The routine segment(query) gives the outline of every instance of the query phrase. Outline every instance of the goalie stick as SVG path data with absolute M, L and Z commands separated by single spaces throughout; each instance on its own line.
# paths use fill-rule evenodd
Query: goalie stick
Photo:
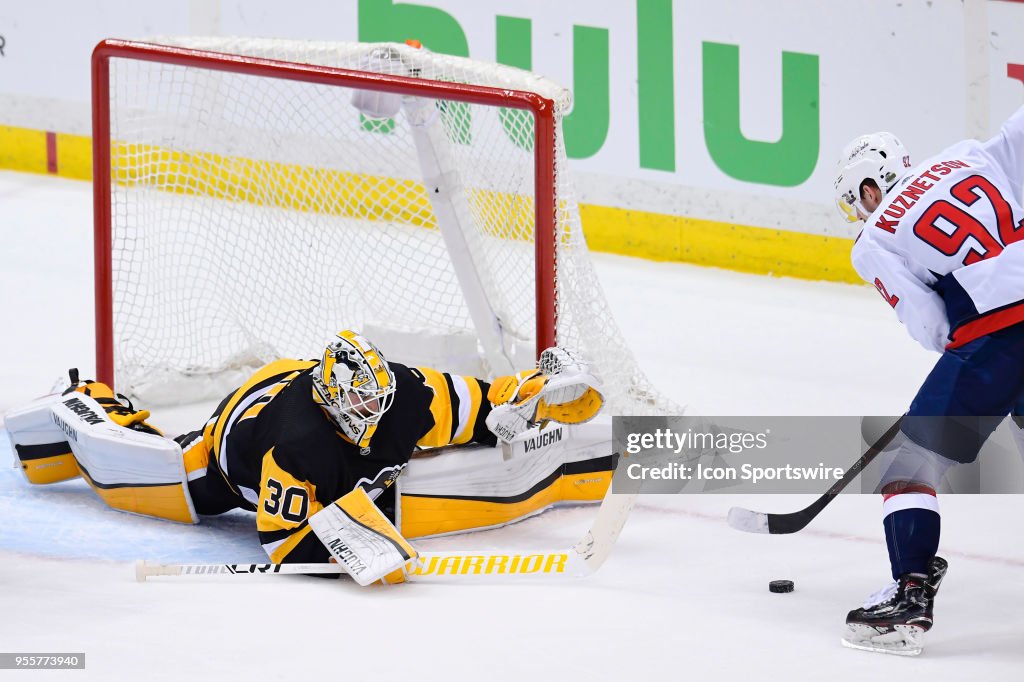
M 411 582 L 457 583 L 483 579 L 516 580 L 543 578 L 580 578 L 594 573 L 606 560 L 619 536 L 636 499 L 636 494 L 613 494 L 610 485 L 591 528 L 576 544 L 564 551 L 543 551 L 523 550 L 511 552 L 487 550 L 477 551 L 421 552 L 407 572 L 406 581 Z M 153 576 L 203 576 L 223 574 L 245 575 L 290 574 L 344 574 L 340 564 L 156 564 L 140 561 L 136 565 L 136 580 L 142 582 Z
M 882 451 L 897 434 L 904 418 L 900 417 L 846 472 L 841 479 L 837 481 L 820 497 L 807 507 L 801 510 L 789 513 L 777 514 L 754 511 L 739 507 L 730 508 L 728 515 L 728 523 L 732 528 L 746 532 L 774 534 L 788 534 L 795 533 L 803 529 Z

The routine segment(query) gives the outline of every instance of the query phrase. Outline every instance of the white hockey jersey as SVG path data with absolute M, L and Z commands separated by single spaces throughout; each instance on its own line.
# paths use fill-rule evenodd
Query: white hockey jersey
M 859 275 L 877 288 L 915 339 L 927 348 L 941 352 L 945 348 L 955 348 L 984 335 L 1024 321 L 1024 241 L 1024 134 L 1024 107 L 1004 124 L 999 134 L 986 142 L 969 140 L 957 143 L 913 168 L 887 196 L 867 220 L 852 250 L 852 263 Z

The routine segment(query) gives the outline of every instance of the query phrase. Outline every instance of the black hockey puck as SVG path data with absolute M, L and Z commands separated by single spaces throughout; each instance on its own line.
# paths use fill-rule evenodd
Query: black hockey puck
M 774 580 L 769 583 L 769 590 L 773 593 L 789 593 L 794 591 L 794 583 L 790 580 Z

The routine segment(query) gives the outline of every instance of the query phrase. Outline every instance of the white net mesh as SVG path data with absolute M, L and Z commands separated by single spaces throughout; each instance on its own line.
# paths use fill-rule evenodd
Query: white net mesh
M 482 374 L 530 365 L 536 353 L 533 116 L 529 112 L 447 100 L 423 100 L 342 87 L 115 57 L 110 71 L 114 350 L 117 388 L 151 402 L 183 402 L 224 393 L 260 364 L 279 357 L 318 357 L 325 341 L 341 328 L 361 329 L 392 359 Z M 679 408 L 656 393 L 638 368 L 613 321 L 588 255 L 576 201 L 570 187 L 559 119 L 572 105 L 570 92 L 531 72 L 435 54 L 405 46 L 217 38 L 172 38 L 150 42 L 230 54 L 536 92 L 556 103 L 555 196 L 558 206 L 556 288 L 558 344 L 577 349 L 604 376 L 610 409 L 616 413 L 679 412 Z

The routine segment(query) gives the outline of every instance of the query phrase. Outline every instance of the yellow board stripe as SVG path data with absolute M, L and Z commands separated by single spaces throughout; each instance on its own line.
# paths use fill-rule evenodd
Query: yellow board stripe
M 87 136 L 57 133 L 56 145 L 58 170 L 57 174 L 62 177 L 92 181 L 92 138 Z
M 842 282 L 861 282 L 848 260 L 853 241 L 848 239 L 590 204 L 579 206 L 588 244 L 592 250 L 659 261 L 685 262 L 753 273 Z M 140 162 L 161 164 L 156 175 L 147 181 L 178 174 L 177 192 L 375 220 L 391 215 L 408 224 L 435 228 L 429 201 L 420 182 L 209 154 L 188 154 L 139 145 L 114 144 L 115 155 L 144 154 L 118 175 L 122 182 L 139 182 Z M 0 169 L 47 173 L 46 132 L 0 125 Z M 81 179 L 91 179 L 91 143 L 89 137 L 57 133 L 58 176 Z M 505 200 L 505 208 L 512 209 L 515 238 L 525 238 L 533 219 L 531 203 L 519 198 Z M 284 178 L 288 192 L 267 192 L 267 182 L 272 176 L 277 184 Z M 483 211 L 502 203 L 476 201 L 475 205 Z
M 696 218 L 674 216 L 620 208 L 581 204 L 581 216 L 588 244 L 592 250 L 631 256 L 652 260 L 685 262 L 752 273 L 854 283 L 862 282 L 849 261 L 854 240 L 804 233 L 740 225 Z
M 0 126 L 0 169 L 28 172 L 48 173 L 46 131 L 7 126 Z M 73 179 L 92 180 L 92 160 L 91 137 L 57 132 L 56 136 L 57 164 L 57 175 Z
M 47 173 L 46 132 L 5 126 L 0 126 L 0 168 L 26 172 Z
M 191 153 L 164 149 L 158 146 L 112 142 L 113 182 L 129 185 L 143 184 L 174 192 L 331 215 L 343 215 L 364 220 L 398 220 L 404 224 L 436 229 L 436 223 L 424 186 L 417 181 L 222 155 L 204 152 Z

